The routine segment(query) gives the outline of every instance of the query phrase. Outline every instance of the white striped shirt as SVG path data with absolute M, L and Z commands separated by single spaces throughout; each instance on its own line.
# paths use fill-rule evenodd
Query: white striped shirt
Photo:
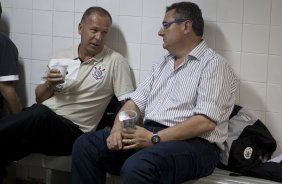
M 218 124 L 215 129 L 200 136 L 211 142 L 216 142 L 220 148 L 227 137 L 228 124 L 227 123 L 235 101 L 236 79 L 235 75 L 230 66 L 221 56 L 207 46 L 206 42 L 203 40 L 200 44 L 191 51 L 185 58 L 183 63 L 176 69 L 174 69 L 175 58 L 170 54 L 165 55 L 162 61 L 153 65 L 152 71 L 148 76 L 131 95 L 131 99 L 136 103 L 142 114 L 144 120 L 152 120 L 167 126 L 173 126 L 182 122 L 188 118 L 196 114 L 204 114 Z

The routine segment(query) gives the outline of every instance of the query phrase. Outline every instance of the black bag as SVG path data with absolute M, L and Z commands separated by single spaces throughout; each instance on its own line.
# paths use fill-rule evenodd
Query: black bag
M 264 124 L 255 116 L 252 113 L 238 105 L 235 105 L 234 109 L 230 116 L 228 128 L 228 138 L 224 144 L 225 150 L 221 152 L 220 159 L 220 163 L 218 167 L 224 169 L 228 170 L 248 176 L 252 176 L 281 182 L 282 180 L 281 163 L 265 162 L 270 159 L 272 154 L 276 149 L 277 145 L 275 140 Z M 275 174 L 266 174 L 266 169 Z M 272 169 L 280 167 L 280 170 L 274 170 Z

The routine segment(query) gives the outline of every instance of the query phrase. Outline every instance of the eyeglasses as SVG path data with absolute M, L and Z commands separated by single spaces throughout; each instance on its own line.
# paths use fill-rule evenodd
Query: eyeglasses
M 161 29 L 164 30 L 168 29 L 173 23 L 178 23 L 176 24 L 181 23 L 185 21 L 190 20 L 188 19 L 176 19 L 170 22 L 162 22 L 162 24 Z

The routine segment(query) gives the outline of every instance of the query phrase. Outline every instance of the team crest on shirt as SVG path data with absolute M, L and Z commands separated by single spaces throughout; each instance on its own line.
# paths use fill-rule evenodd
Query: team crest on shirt
M 105 74 L 105 68 L 103 68 L 100 66 L 98 67 L 94 67 L 94 69 L 93 69 L 91 74 L 92 78 L 95 78 L 93 79 L 99 80 L 103 78 Z

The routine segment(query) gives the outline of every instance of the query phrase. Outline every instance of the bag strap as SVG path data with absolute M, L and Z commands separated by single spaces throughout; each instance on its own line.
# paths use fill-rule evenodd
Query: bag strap
M 231 114 L 230 113 L 229 119 L 230 119 L 236 115 L 242 108 L 241 106 L 235 104 Z

